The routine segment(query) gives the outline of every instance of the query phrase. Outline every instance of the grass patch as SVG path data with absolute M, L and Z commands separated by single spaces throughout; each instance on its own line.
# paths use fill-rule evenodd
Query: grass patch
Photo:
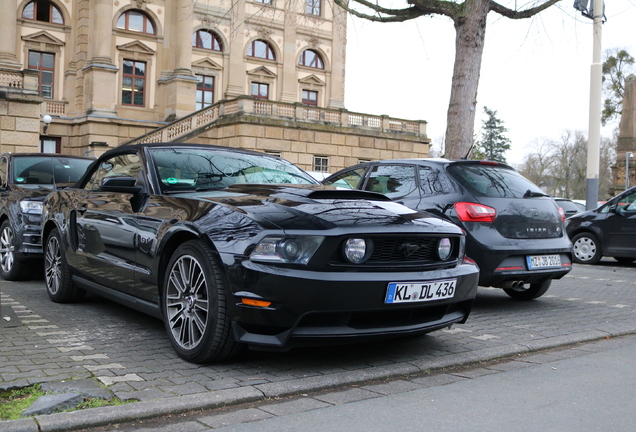
M 32 404 L 36 399 L 45 394 L 41 389 L 39 383 L 31 386 L 17 389 L 0 391 L 0 420 L 8 420 L 19 419 L 22 412 Z
M 27 387 L 9 390 L 0 390 L 0 420 L 13 420 L 20 419 L 22 412 L 26 409 L 38 398 L 46 394 L 54 394 L 44 392 L 39 384 L 35 384 Z M 97 398 L 86 398 L 75 407 L 65 411 L 73 411 L 100 407 L 109 406 L 117 406 L 137 402 L 137 400 L 133 399 L 124 401 L 114 396 L 112 399 L 108 400 Z
M 134 399 L 126 400 L 122 400 L 116 397 L 111 398 L 113 399 L 107 400 L 96 398 L 92 398 L 86 399 L 78 404 L 74 409 L 68 411 L 73 411 L 82 409 L 86 409 L 102 407 L 107 406 L 118 406 L 133 403 L 139 401 Z

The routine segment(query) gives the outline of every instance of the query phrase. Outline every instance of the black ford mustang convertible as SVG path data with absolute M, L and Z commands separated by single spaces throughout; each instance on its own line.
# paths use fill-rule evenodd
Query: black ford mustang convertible
M 459 227 L 428 214 L 415 212 L 378 194 L 319 185 L 310 176 L 286 160 L 254 152 L 191 144 L 149 144 L 119 147 L 103 154 L 74 187 L 51 193 L 44 204 L 45 283 L 51 300 L 58 302 L 79 301 L 87 290 L 163 320 L 171 343 L 182 358 L 199 363 L 229 359 L 243 344 L 258 349 L 283 349 L 303 345 L 329 344 L 424 333 L 466 321 L 477 291 L 478 267 L 464 255 L 464 235 Z

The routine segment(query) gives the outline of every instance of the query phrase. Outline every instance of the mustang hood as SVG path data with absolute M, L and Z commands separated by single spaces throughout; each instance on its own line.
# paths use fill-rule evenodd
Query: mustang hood
M 290 230 L 317 230 L 341 227 L 359 227 L 365 230 L 369 225 L 378 226 L 393 227 L 397 230 L 404 229 L 405 225 L 414 226 L 426 226 L 429 232 L 461 233 L 459 228 L 432 215 L 415 211 L 392 201 L 383 195 L 370 192 L 334 188 L 329 186 L 307 185 L 264 185 L 240 184 L 210 194 L 198 195 L 198 198 L 218 203 L 242 213 L 262 226 Z

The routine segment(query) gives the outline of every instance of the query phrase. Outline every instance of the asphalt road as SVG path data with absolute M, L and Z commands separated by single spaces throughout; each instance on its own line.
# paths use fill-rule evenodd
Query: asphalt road
M 0 281 L 2 311 L 12 311 L 21 325 L 0 327 L 0 388 L 18 387 L 37 382 L 57 381 L 75 378 L 96 378 L 122 399 L 132 398 L 150 403 L 182 397 L 242 392 L 247 400 L 258 394 L 260 398 L 273 398 L 403 376 L 414 376 L 442 368 L 588 341 L 636 333 L 636 264 L 622 265 L 608 258 L 595 266 L 574 265 L 573 271 L 560 281 L 555 281 L 545 296 L 530 302 L 513 301 L 500 290 L 481 288 L 472 314 L 466 324 L 420 337 L 388 341 L 380 343 L 330 348 L 297 349 L 284 353 L 247 351 L 232 362 L 209 365 L 193 365 L 178 358 L 170 346 L 160 321 L 97 297 L 91 297 L 79 304 L 63 305 L 53 303 L 48 299 L 42 279 L 18 283 Z

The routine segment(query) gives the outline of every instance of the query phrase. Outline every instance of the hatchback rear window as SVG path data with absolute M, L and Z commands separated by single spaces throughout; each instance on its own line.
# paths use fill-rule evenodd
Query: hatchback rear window
M 502 166 L 471 164 L 453 164 L 448 167 L 448 173 L 454 178 L 463 186 L 476 196 L 515 198 L 523 198 L 530 190 L 530 193 L 543 194 L 540 188 L 513 170 Z

